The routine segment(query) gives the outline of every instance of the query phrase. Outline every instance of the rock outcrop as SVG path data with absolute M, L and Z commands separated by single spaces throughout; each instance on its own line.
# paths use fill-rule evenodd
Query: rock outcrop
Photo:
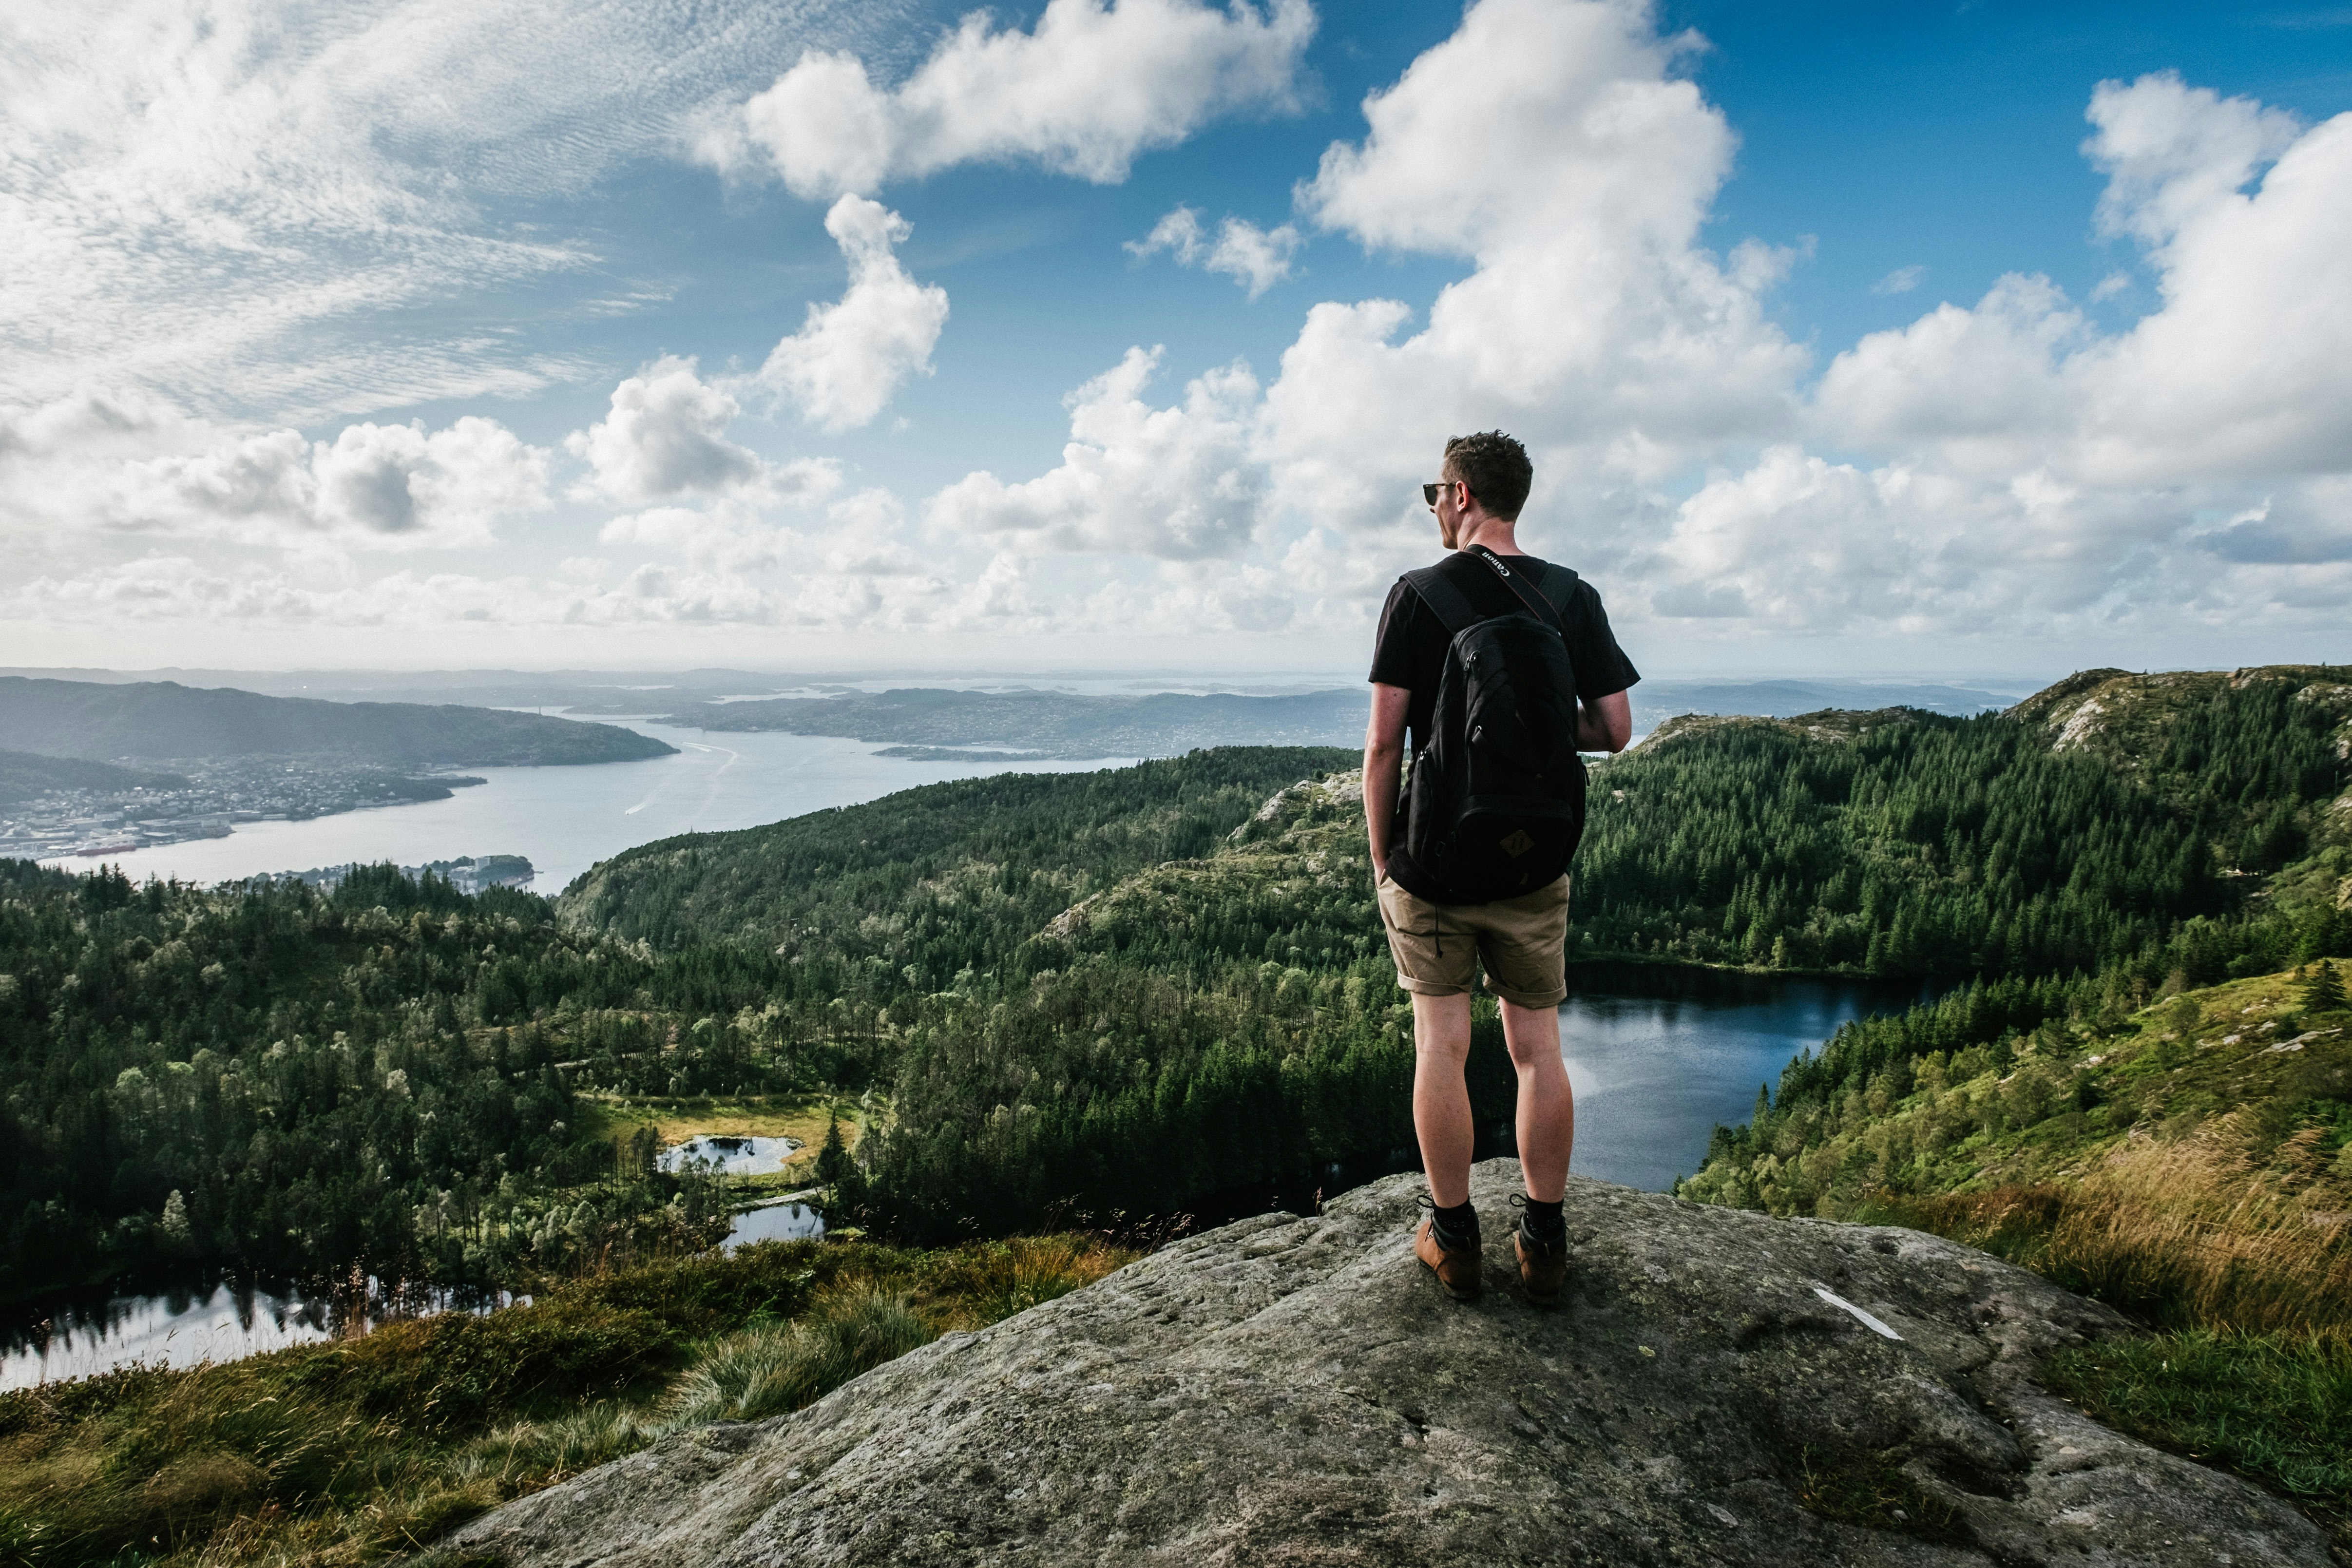
M 952 1335 L 860 1378 L 809 1409 L 761 1424 L 698 1428 L 481 1518 L 446 1544 L 520 1568 L 702 1568 L 706 1564 L 1730 1564 L 2104 1565 L 2327 1564 L 2322 1536 L 2293 1509 L 2243 1483 L 2104 1429 L 2033 1382 L 2042 1354 L 2120 1331 L 2115 1314 L 1979 1252 L 1915 1232 L 1766 1218 L 1579 1179 L 1567 1203 L 1575 1264 L 1559 1309 L 1535 1310 L 1517 1292 L 1506 1220 L 1517 1164 L 1496 1160 L 1476 1169 L 1490 1290 L 1470 1306 L 1449 1301 L 1409 1255 L 1419 1177 L 1396 1177 L 1335 1200 L 1319 1217 L 1264 1216 L 1206 1233 L 980 1333 Z

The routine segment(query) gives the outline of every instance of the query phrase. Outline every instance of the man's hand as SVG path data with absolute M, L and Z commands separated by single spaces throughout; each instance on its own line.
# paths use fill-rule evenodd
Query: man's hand
M 1370 852 L 1376 883 L 1385 876 L 1390 843 L 1397 805 L 1407 717 L 1412 693 L 1406 689 L 1374 682 L 1365 745 L 1362 780 Z

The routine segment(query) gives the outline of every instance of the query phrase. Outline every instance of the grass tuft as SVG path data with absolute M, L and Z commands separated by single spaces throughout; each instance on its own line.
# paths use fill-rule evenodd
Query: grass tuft
M 912 1310 L 908 1296 L 868 1289 L 836 1296 L 807 1320 L 752 1328 L 715 1343 L 672 1388 L 667 1425 L 687 1426 L 725 1421 L 755 1421 L 804 1407 L 863 1373 L 931 1341 L 940 1331 Z
M 1841 1523 L 1907 1535 L 1936 1542 L 1966 1542 L 1971 1538 L 1956 1509 L 1921 1489 L 1902 1468 L 1895 1454 L 1864 1449 L 1832 1450 L 1808 1447 L 1800 1451 L 1794 1489 L 1799 1505 L 1819 1516 Z

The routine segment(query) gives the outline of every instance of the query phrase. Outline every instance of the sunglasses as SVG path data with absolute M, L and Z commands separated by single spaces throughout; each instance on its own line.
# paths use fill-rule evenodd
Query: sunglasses
M 1440 492 L 1450 488 L 1455 481 L 1441 481 L 1423 483 L 1421 487 L 1425 505 L 1433 509 Z

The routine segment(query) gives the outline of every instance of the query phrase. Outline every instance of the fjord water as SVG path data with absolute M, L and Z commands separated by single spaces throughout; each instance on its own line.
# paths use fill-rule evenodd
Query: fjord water
M 201 883 L 357 862 L 415 865 L 467 855 L 515 854 L 529 858 L 537 874 L 530 889 L 551 896 L 593 865 L 632 847 L 693 831 L 719 831 L 759 826 L 818 810 L 862 803 L 918 785 L 1016 771 L 1003 762 L 919 762 L 877 756 L 880 742 L 771 732 L 709 732 L 634 719 L 605 720 L 678 746 L 678 754 L 631 762 L 555 767 L 493 767 L 465 770 L 488 782 L 457 790 L 449 799 L 293 821 L 245 824 L 226 837 L 167 845 L 105 858 L 135 881 L 152 876 Z M 1017 772 L 1079 772 L 1127 765 L 1132 758 L 1027 761 Z M 86 870 L 92 861 L 56 862 Z
M 1578 1101 L 1577 1173 L 1659 1191 L 1697 1168 L 1713 1126 L 1746 1121 L 1759 1083 L 1773 1082 L 1792 1056 L 1816 1047 L 1846 1021 L 1930 998 L 1931 991 L 1916 983 L 1872 983 L 1753 976 L 1639 964 L 1582 964 L 1570 970 L 1571 996 L 1561 1009 L 1563 1047 Z M 102 1290 L 20 1311 L 0 1325 L 0 1391 L 93 1373 L 144 1358 L 179 1366 L 225 1360 L 330 1337 L 332 1317 L 324 1296 L 288 1285 L 255 1285 L 215 1273 L 190 1276 L 175 1289 Z M 726 1246 L 822 1234 L 822 1216 L 803 1204 L 787 1201 L 737 1215 Z M 1410 1150 L 1403 1163 L 1370 1159 L 1354 1181 L 1409 1166 Z M 1328 1184 L 1328 1196 L 1353 1180 Z

